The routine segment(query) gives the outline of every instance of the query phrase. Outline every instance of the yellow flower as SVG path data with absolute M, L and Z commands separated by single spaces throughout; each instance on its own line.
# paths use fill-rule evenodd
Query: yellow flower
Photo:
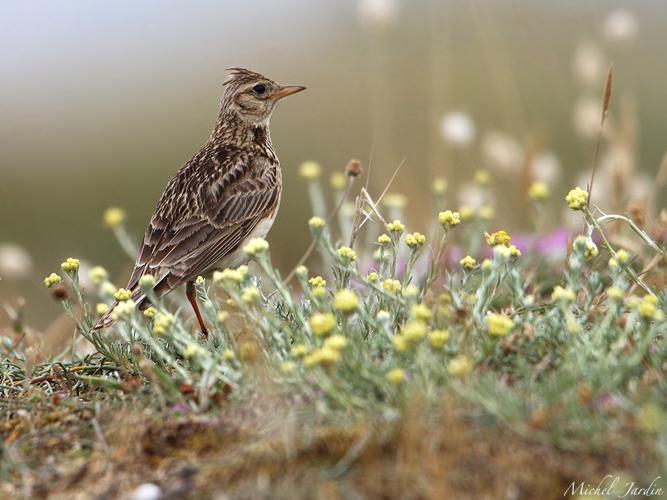
M 484 186 L 489 184 L 491 179 L 491 175 L 490 175 L 489 171 L 482 169 L 475 171 L 474 179 L 477 184 Z
M 379 278 L 377 273 L 375 272 L 370 272 L 366 277 L 368 281 L 372 283 L 376 283 L 377 282 Z
M 309 351 L 308 347 L 304 344 L 295 344 L 291 349 L 290 353 L 292 356 L 296 358 L 305 356 L 308 352 Z
M 399 280 L 388 278 L 383 281 L 382 284 L 383 288 L 388 294 L 392 295 L 396 295 L 401 289 L 401 284 Z
M 323 336 L 328 334 L 332 332 L 336 326 L 336 319 L 334 315 L 330 313 L 315 313 L 310 317 L 309 322 L 311 329 L 315 335 L 319 336 Z
M 659 311 L 657 307 L 657 299 L 650 295 L 646 295 L 637 306 L 637 310 L 639 314 L 642 318 L 649 319 L 661 319 L 662 311 Z
M 320 299 L 324 298 L 326 295 L 326 291 L 325 287 L 321 286 L 317 286 L 312 289 L 312 294 L 314 298 Z
M 465 205 L 460 207 L 458 211 L 460 215 L 461 221 L 465 221 L 469 220 L 473 218 L 475 214 L 473 209 L 470 207 Z
M 449 338 L 449 332 L 446 330 L 435 330 L 428 333 L 428 338 L 431 346 L 435 349 L 442 349 Z
M 285 361 L 280 364 L 280 369 L 283 373 L 287 374 L 291 373 L 295 370 L 296 366 L 295 362 L 289 361 Z
M 62 282 L 62 278 L 58 275 L 55 273 L 51 273 L 49 276 L 45 277 L 43 281 L 46 288 L 50 288 L 61 283 Z
M 446 210 L 438 214 L 438 218 L 439 222 L 445 229 L 453 227 L 459 225 L 461 221 L 461 215 L 457 211 Z
M 241 293 L 241 299 L 244 303 L 248 304 L 252 304 L 257 302 L 260 297 L 260 293 L 257 287 L 251 286 L 243 289 Z
M 579 324 L 576 320 L 575 318 L 570 315 L 568 315 L 566 322 L 566 329 L 569 334 L 576 334 L 581 332 L 581 328 Z
M 387 224 L 387 230 L 392 233 L 399 233 L 399 234 L 403 232 L 405 228 L 403 224 L 402 224 L 400 220 L 394 220 L 394 221 Z
M 107 281 L 101 285 L 101 290 L 104 295 L 113 296 L 115 293 L 117 289 L 113 284 Z
M 623 300 L 624 296 L 624 291 L 618 287 L 614 286 L 607 288 L 607 296 L 612 300 L 619 302 Z
M 124 288 L 120 288 L 114 293 L 114 297 L 117 301 L 121 302 L 125 301 L 130 300 L 132 296 L 132 292 L 131 291 Z
M 447 366 L 447 371 L 450 375 L 461 378 L 466 376 L 472 371 L 473 367 L 472 360 L 471 362 L 470 358 L 464 355 L 459 355 L 450 361 Z
M 391 239 L 388 235 L 383 233 L 378 237 L 377 242 L 381 245 L 387 245 L 391 243 Z
M 252 238 L 249 242 L 243 249 L 244 253 L 250 257 L 253 257 L 267 251 L 269 247 L 268 242 L 262 238 Z
M 222 354 L 222 356 L 223 360 L 227 361 L 231 361 L 235 359 L 236 356 L 235 355 L 234 351 L 230 349 L 225 349 Z
M 153 307 L 148 307 L 148 308 L 144 310 L 143 314 L 146 318 L 150 319 L 154 318 L 157 313 L 157 310 Z
M 627 264 L 632 256 L 624 249 L 619 249 L 616 253 L 616 257 L 619 263 L 622 264 Z
M 582 235 L 578 235 L 575 239 L 572 245 L 574 251 L 582 253 L 587 260 L 596 257 L 598 254 L 598 249 L 594 242 L 589 237 Z
M 225 281 L 239 284 L 243 282 L 244 278 L 243 274 L 237 269 L 224 268 L 223 271 L 215 271 L 212 276 L 213 282 L 217 285 L 222 285 Z
M 576 187 L 569 192 L 565 199 L 570 209 L 575 210 L 582 210 L 587 205 L 588 197 L 588 193 L 579 187 Z
M 429 307 L 422 303 L 418 304 L 414 304 L 411 308 L 411 315 L 414 319 L 422 321 L 427 322 L 432 318 L 432 312 Z
M 520 250 L 514 245 L 510 245 L 509 248 L 510 256 L 513 257 L 517 258 L 521 256 L 522 254 Z
M 466 270 L 471 270 L 475 267 L 476 263 L 475 259 L 468 255 L 459 261 L 460 265 Z
M 399 385 L 403 383 L 405 379 L 405 370 L 397 368 L 388 372 L 385 377 L 387 381 L 393 385 Z
M 493 313 L 489 313 L 485 318 L 485 323 L 486 323 L 489 335 L 499 337 L 504 337 L 510 332 L 514 325 L 514 322 L 507 316 L 503 314 Z
M 310 368 L 319 365 L 326 367 L 330 367 L 338 363 L 341 358 L 340 352 L 330 348 L 322 348 L 316 350 L 312 353 L 304 357 L 303 363 L 306 368 Z
M 565 303 L 573 302 L 576 298 L 576 294 L 572 289 L 568 288 L 564 288 L 560 286 L 556 286 L 553 291 L 551 297 L 553 301 L 557 301 Z
M 314 276 L 309 279 L 308 282 L 312 287 L 325 287 L 327 283 L 325 279 L 320 276 Z
M 507 232 L 502 230 L 490 234 L 485 232 L 485 237 L 487 242 L 490 247 L 494 247 L 500 245 L 504 246 L 509 248 L 511 243 L 511 238 Z
M 340 172 L 333 172 L 330 177 L 330 184 L 333 189 L 337 190 L 341 190 L 345 188 L 346 184 L 346 178 L 344 174 Z
M 408 342 L 412 344 L 418 343 L 426 337 L 427 331 L 426 325 L 421 321 L 410 321 L 404 325 L 401 331 L 401 336 Z
M 217 314 L 217 320 L 219 323 L 223 323 L 227 320 L 229 316 L 228 312 L 224 311 L 219 311 Z
M 396 209 L 401 209 L 405 207 L 407 203 L 407 199 L 406 196 L 400 193 L 387 193 L 384 197 L 382 201 L 383 205 L 389 208 Z
M 425 236 L 420 233 L 416 232 L 411 234 L 406 235 L 405 240 L 406 245 L 411 248 L 415 249 L 423 246 L 426 240 Z
M 99 266 L 95 266 L 89 271 L 88 275 L 90 280 L 94 285 L 99 286 L 108 279 L 108 273 L 103 267 Z
M 122 208 L 116 207 L 110 207 L 105 210 L 103 217 L 103 221 L 105 226 L 110 229 L 114 229 L 120 225 L 125 221 L 126 216 L 126 212 Z
M 108 310 L 108 305 L 104 303 L 98 303 L 96 306 L 96 312 L 98 316 L 103 316 Z
M 489 206 L 482 206 L 479 210 L 479 217 L 484 220 L 490 220 L 494 218 L 495 216 L 495 211 L 493 207 Z
M 191 343 L 189 344 L 188 344 L 184 351 L 184 355 L 185 357 L 190 359 L 200 355 L 201 354 L 203 354 L 204 350 L 202 347 L 196 344 L 192 343 Z
M 403 288 L 402 293 L 402 294 L 405 298 L 412 299 L 417 297 L 419 293 L 419 289 L 416 285 L 410 284 Z
M 205 278 L 202 276 L 197 276 L 197 278 L 195 280 L 195 284 L 198 286 L 204 286 L 205 284 Z
M 128 318 L 132 314 L 135 309 L 136 305 L 133 300 L 125 300 L 117 305 L 111 314 L 112 319 L 116 321 L 124 318 Z
M 387 322 L 391 319 L 389 318 L 391 317 L 389 312 L 385 310 L 379 310 L 376 314 L 376 319 L 381 322 Z
M 307 277 L 308 271 L 307 267 L 304 265 L 300 265 L 296 268 L 295 272 L 296 276 L 300 277 L 298 278 L 303 278 Z
M 341 335 L 333 335 L 329 337 L 324 341 L 324 347 L 339 351 L 343 349 L 347 346 L 348 342 L 347 338 Z
M 153 333 L 157 335 L 164 335 L 174 322 L 174 316 L 168 313 L 160 313 L 158 312 L 155 316 L 153 327 Z
M 250 340 L 246 340 L 241 343 L 239 347 L 239 359 L 242 361 L 251 362 L 257 359 L 259 354 L 259 350 L 258 346 L 256 342 Z
M 155 277 L 149 274 L 147 274 L 140 277 L 139 282 L 138 281 L 140 287 L 144 289 L 151 289 L 155 286 L 156 282 L 156 281 Z
M 348 263 L 356 261 L 357 257 L 355 251 L 350 248 L 346 246 L 342 246 L 344 247 L 339 248 L 337 252 L 339 257 L 345 262 Z
M 487 272 L 491 270 L 493 267 L 493 262 L 489 259 L 487 258 L 483 260 L 481 264 L 481 268 L 482 270 Z
M 608 262 L 608 266 L 610 269 L 610 270 L 614 271 L 618 270 L 619 266 L 619 265 L 618 261 L 614 258 L 610 258 Z
M 321 169 L 320 165 L 316 162 L 312 161 L 306 161 L 300 165 L 299 171 L 299 175 L 303 178 L 309 181 L 313 181 L 319 177 L 321 173 Z
M 435 195 L 441 195 L 445 193 L 447 189 L 448 185 L 447 180 L 442 177 L 437 177 L 433 179 L 432 190 Z
M 342 289 L 337 292 L 334 297 L 334 306 L 336 310 L 345 314 L 350 314 L 357 310 L 359 303 L 359 298 L 353 290 L 347 289 Z
M 67 258 L 65 262 L 61 263 L 61 268 L 64 272 L 71 273 L 77 272 L 80 266 L 80 262 L 78 259 L 72 258 Z
M 393 346 L 396 351 L 396 352 L 401 353 L 405 352 L 408 348 L 408 342 L 406 338 L 401 335 L 397 335 L 392 338 L 392 342 Z
M 316 229 L 320 229 L 324 227 L 326 223 L 324 219 L 320 217 L 316 216 L 314 216 L 309 219 L 308 224 L 310 228 L 316 230 Z
M 530 186 L 528 190 L 528 194 L 530 198 L 536 201 L 542 201 L 547 200 L 550 194 L 549 188 L 547 184 L 541 181 L 534 181 Z

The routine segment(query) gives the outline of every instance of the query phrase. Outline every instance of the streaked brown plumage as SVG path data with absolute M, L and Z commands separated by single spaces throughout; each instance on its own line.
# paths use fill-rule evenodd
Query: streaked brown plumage
M 218 120 L 208 141 L 171 179 L 161 197 L 148 227 L 127 288 L 133 292 L 133 299 L 144 309 L 148 303 L 138 284 L 141 276 L 150 275 L 156 277 L 155 294 L 159 297 L 186 283 L 186 294 L 194 309 L 202 331 L 206 330 L 197 306 L 193 284 L 197 276 L 209 273 L 215 269 L 240 265 L 245 260 L 241 248 L 251 237 L 264 237 L 273 223 L 280 202 L 282 183 L 279 161 L 273 149 L 269 132 L 269 120 L 276 105 L 282 98 L 305 89 L 299 86 L 282 86 L 258 73 L 233 67 L 225 84 Z M 114 303 L 93 328 L 98 329 L 111 325 Z

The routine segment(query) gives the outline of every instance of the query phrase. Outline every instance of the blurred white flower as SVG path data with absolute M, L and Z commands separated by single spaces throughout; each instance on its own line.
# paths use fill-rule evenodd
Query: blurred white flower
M 596 99 L 588 97 L 581 97 L 575 104 L 573 123 L 575 131 L 581 138 L 592 139 L 596 138 L 600 128 L 601 108 L 601 103 Z
M 532 172 L 535 180 L 541 181 L 547 184 L 553 184 L 557 182 L 560 177 L 562 170 L 561 164 L 559 159 L 555 153 L 550 151 L 544 151 L 536 155 L 532 160 Z
M 490 131 L 483 136 L 482 143 L 482 151 L 483 157 L 486 163 L 490 168 L 498 173 L 509 174 L 515 173 L 521 168 L 525 156 L 524 151 L 520 143 L 512 136 L 506 133 L 498 131 Z
M 396 0 L 360 0 L 358 7 L 358 18 L 360 23 L 365 27 L 376 30 L 383 30 L 395 24 L 398 19 L 398 4 Z
M 32 258 L 24 248 L 16 244 L 10 243 L 0 244 L 0 278 L 12 280 L 20 279 L 25 277 L 31 272 L 33 265 Z
M 621 145 L 611 145 L 608 151 L 601 157 L 600 164 L 600 170 L 606 173 L 610 176 L 618 177 L 622 180 L 627 179 L 631 176 L 635 169 L 635 162 L 632 152 L 628 148 Z
M 475 210 L 477 210 L 484 205 L 493 205 L 490 193 L 485 193 L 483 189 L 477 183 L 466 183 L 457 190 L 457 194 L 459 205 L 469 207 Z
M 604 78 L 606 69 L 606 59 L 604 54 L 600 48 L 593 42 L 588 41 L 581 44 L 576 48 L 573 59 L 573 68 L 574 76 L 578 83 L 584 86 L 595 87 L 599 86 Z
M 458 111 L 452 111 L 443 115 L 440 124 L 440 129 L 443 140 L 448 144 L 459 146 L 468 146 L 474 141 L 476 134 L 476 127 L 471 117 L 466 113 Z
M 619 43 L 630 42 L 637 38 L 638 32 L 638 24 L 636 16 L 631 12 L 623 8 L 618 8 L 608 14 L 604 21 L 603 28 L 603 33 L 606 39 L 612 42 Z
M 157 485 L 153 483 L 144 483 L 139 486 L 130 494 L 129 498 L 132 500 L 157 500 L 163 496 L 161 488 Z

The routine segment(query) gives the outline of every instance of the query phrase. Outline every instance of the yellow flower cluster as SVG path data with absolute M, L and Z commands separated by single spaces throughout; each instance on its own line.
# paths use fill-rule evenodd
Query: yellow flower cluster
M 459 355 L 450 361 L 447 366 L 447 371 L 450 375 L 461 378 L 466 376 L 471 372 L 473 368 L 473 364 L 472 360 L 468 357 L 464 355 Z
M 204 353 L 205 352 L 203 348 L 197 344 L 191 343 L 186 346 L 186 347 L 183 354 L 186 358 L 191 359 L 196 357 Z
M 290 353 L 291 355 L 296 358 L 302 357 L 308 354 L 308 347 L 304 344 L 296 344 L 291 348 Z
M 388 235 L 383 233 L 384 234 L 379 235 L 377 241 L 379 244 L 384 246 L 389 244 L 391 243 L 391 239 Z
M 244 253 L 250 257 L 253 257 L 265 252 L 269 249 L 269 245 L 267 241 L 262 238 L 252 238 L 249 242 L 243 249 Z
M 480 185 L 485 186 L 489 184 L 491 179 L 491 176 L 489 171 L 484 169 L 480 169 L 475 172 L 474 179 L 476 183 Z
M 448 210 L 438 213 L 438 219 L 440 224 L 446 229 L 459 225 L 461 221 L 461 216 L 459 212 Z
M 104 303 L 98 303 L 96 306 L 96 312 L 98 316 L 103 316 L 108 310 L 108 305 Z
M 308 282 L 311 286 L 315 288 L 320 287 L 325 287 L 327 283 L 325 279 L 320 276 L 314 276 L 309 279 Z
M 411 234 L 406 235 L 405 240 L 406 245 L 412 249 L 419 248 L 425 244 L 426 238 L 423 234 L 416 232 Z
M 104 224 L 107 228 L 112 229 L 116 228 L 124 222 L 126 218 L 126 212 L 122 208 L 116 207 L 110 207 L 105 210 L 103 217 Z
M 323 344 L 325 348 L 330 348 L 339 351 L 345 348 L 348 344 L 347 338 L 341 335 L 333 335 L 326 338 Z
M 493 207 L 489 206 L 482 206 L 479 210 L 479 217 L 484 220 L 490 220 L 494 218 L 495 216 L 495 211 Z
M 435 349 L 442 349 L 449 338 L 449 332 L 446 330 L 433 330 L 428 335 L 428 339 L 431 346 Z
M 396 209 L 400 209 L 404 208 L 407 204 L 407 198 L 404 194 L 398 193 L 387 193 L 384 197 L 382 201 L 383 205 L 389 208 Z
M 246 304 L 253 304 L 257 302 L 260 298 L 260 292 L 257 287 L 250 286 L 243 289 L 241 293 L 241 300 Z
M 403 232 L 405 228 L 403 224 L 402 224 L 400 220 L 394 220 L 394 221 L 387 224 L 387 230 L 391 233 L 397 233 L 399 234 Z
M 568 288 L 564 288 L 560 286 L 556 286 L 553 291 L 551 297 L 553 301 L 557 302 L 568 303 L 573 302 L 576 298 L 576 294 L 572 289 Z
M 504 230 L 500 230 L 491 234 L 485 232 L 485 237 L 487 242 L 490 247 L 493 247 L 501 245 L 509 248 L 511 243 L 511 238 L 509 234 Z
M 494 313 L 490 313 L 485 318 L 485 323 L 486 323 L 489 335 L 499 337 L 504 337 L 512 330 L 514 323 L 511 318 L 504 314 Z
M 103 267 L 99 266 L 95 266 L 89 271 L 88 275 L 90 280 L 94 285 L 98 286 L 108 279 L 108 273 Z
M 418 304 L 414 304 L 411 308 L 410 312 L 412 317 L 416 320 L 427 322 L 431 319 L 433 315 L 431 309 L 423 303 Z
M 472 257 L 468 255 L 459 261 L 460 264 L 464 270 L 471 270 L 475 267 L 476 263 L 476 260 Z
M 132 299 L 121 302 L 116 306 L 111 315 L 112 319 L 116 321 L 125 318 L 129 318 L 134 311 L 136 306 L 136 304 Z
M 338 255 L 343 261 L 348 263 L 356 261 L 357 257 L 355 251 L 350 248 L 351 247 L 343 246 L 337 250 Z
M 334 297 L 334 308 L 338 311 L 344 314 L 350 314 L 354 313 L 357 309 L 359 305 L 359 299 L 357 295 L 353 290 L 347 289 L 342 289 L 337 292 Z
M 152 289 L 156 284 L 156 280 L 154 276 L 149 274 L 146 274 L 140 277 L 138 284 L 143 289 Z
M 173 315 L 168 313 L 156 313 L 153 328 L 153 333 L 157 335 L 164 335 L 173 323 L 174 319 Z
M 299 175 L 303 178 L 310 181 L 317 179 L 321 173 L 321 167 L 317 162 L 313 161 L 306 161 L 301 164 L 299 170 Z
M 144 310 L 143 314 L 146 318 L 150 319 L 154 318 L 157 313 L 157 309 L 151 306 Z
M 608 298 L 617 302 L 621 302 L 624 298 L 624 294 L 623 290 L 618 287 L 614 286 L 610 286 L 606 291 Z
M 658 300 L 656 296 L 650 295 L 645 295 L 637 305 L 637 310 L 640 316 L 645 319 L 652 320 L 662 320 L 664 316 L 664 313 L 658 309 Z
M 442 177 L 437 177 L 433 179 L 432 190 L 435 195 L 441 195 L 445 193 L 448 187 L 448 183 L 446 179 Z
M 550 191 L 548 185 L 541 181 L 534 181 L 529 187 L 528 192 L 528 196 L 532 199 L 536 201 L 544 201 L 548 199 L 550 195 Z
M 566 195 L 565 199 L 570 209 L 575 210 L 582 210 L 586 207 L 588 200 L 588 193 L 584 190 L 579 187 L 575 187 Z
M 462 221 L 466 221 L 471 219 L 474 217 L 475 213 L 473 209 L 471 207 L 464 205 L 459 208 L 458 212 Z
M 305 356 L 303 362 L 304 367 L 308 368 L 312 368 L 319 365 L 327 368 L 335 365 L 340 362 L 341 356 L 339 351 L 330 347 L 322 347 Z
M 316 313 L 310 316 L 309 323 L 310 327 L 313 333 L 317 336 L 324 336 L 329 334 L 335 329 L 336 325 L 336 319 L 334 315 L 330 313 Z
M 387 293 L 391 295 L 395 295 L 400 292 L 402 286 L 400 280 L 388 278 L 383 281 L 382 284 L 383 288 Z
M 399 368 L 395 368 L 388 372 L 385 377 L 387 381 L 393 385 L 399 385 L 403 383 L 405 379 L 405 375 L 406 375 L 404 370 Z
M 225 282 L 237 283 L 238 284 L 242 283 L 247 275 L 248 271 L 247 266 L 240 266 L 239 268 L 235 269 L 226 268 L 221 271 L 215 271 L 212 277 L 214 284 L 221 285 Z
M 132 292 L 131 291 L 124 288 L 120 288 L 113 295 L 116 300 L 120 302 L 126 301 L 130 300 L 132 296 Z
M 315 230 L 320 229 L 324 227 L 326 223 L 324 219 L 318 216 L 314 216 L 309 219 L 308 224 L 310 228 Z
M 43 281 L 44 285 L 46 288 L 50 288 L 61 283 L 62 282 L 62 278 L 60 276 L 55 273 L 51 273 L 49 276 L 45 277 Z
M 333 172 L 330 177 L 330 184 L 333 189 L 337 190 L 341 190 L 345 188 L 346 184 L 346 177 L 343 173 L 339 172 Z
M 70 273 L 74 273 L 78 271 L 80 266 L 80 262 L 78 259 L 74 258 L 67 258 L 65 262 L 61 263 L 61 269 L 65 272 Z
M 572 245 L 573 250 L 576 252 L 581 252 L 584 256 L 586 260 L 596 257 L 598 254 L 598 249 L 594 242 L 589 237 L 582 235 L 578 235 L 575 239 Z

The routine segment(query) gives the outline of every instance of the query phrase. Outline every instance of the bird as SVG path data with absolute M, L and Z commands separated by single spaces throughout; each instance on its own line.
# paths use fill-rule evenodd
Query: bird
M 149 275 L 154 278 L 153 295 L 158 298 L 185 284 L 186 296 L 192 307 L 202 333 L 208 332 L 197 303 L 194 284 L 197 276 L 208 275 L 218 269 L 236 267 L 248 260 L 242 249 L 249 240 L 266 236 L 274 221 L 281 201 L 282 175 L 280 164 L 272 144 L 269 128 L 270 119 L 278 103 L 284 98 L 305 90 L 303 85 L 281 85 L 257 72 L 237 67 L 228 69 L 228 77 L 224 83 L 218 118 L 207 142 L 171 178 L 160 198 L 146 230 L 127 287 L 139 309 L 146 309 L 151 301 L 139 284 L 141 277 Z M 94 325 L 93 330 L 105 328 L 114 324 L 112 313 L 119 301 L 115 301 Z

